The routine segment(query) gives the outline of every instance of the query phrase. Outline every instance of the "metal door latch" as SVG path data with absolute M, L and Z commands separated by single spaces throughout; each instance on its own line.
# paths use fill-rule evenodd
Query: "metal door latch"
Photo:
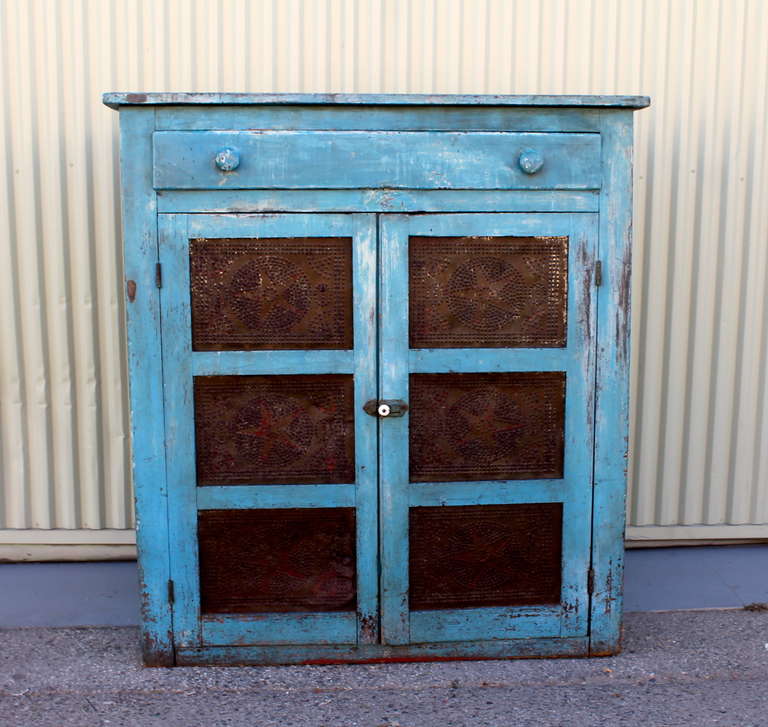
M 407 412 L 408 408 L 407 403 L 401 400 L 393 399 L 395 400 L 370 400 L 363 406 L 363 410 L 368 414 L 375 417 L 401 417 Z

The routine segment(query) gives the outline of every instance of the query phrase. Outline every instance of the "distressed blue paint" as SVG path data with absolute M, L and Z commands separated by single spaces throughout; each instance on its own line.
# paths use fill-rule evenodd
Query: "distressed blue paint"
M 408 582 L 408 417 L 407 413 L 402 417 L 380 421 L 379 452 L 381 567 L 381 620 L 382 642 L 389 645 L 409 643 Z M 407 249 L 409 217 L 402 215 L 385 215 L 379 219 L 379 386 L 380 398 L 408 400 L 408 282 Z
M 514 95 L 442 94 L 303 94 L 275 93 L 271 94 L 229 93 L 182 93 L 174 92 L 156 93 L 108 92 L 103 95 L 103 103 L 114 108 L 125 105 L 252 105 L 348 105 L 443 106 L 447 105 L 494 106 L 601 108 L 643 108 L 650 104 L 650 97 L 627 95 Z
M 279 351 L 249 351 L 195 352 L 192 361 L 192 375 L 242 375 L 283 374 L 352 373 L 355 369 L 355 360 L 353 351 L 329 350 L 317 350 L 313 351 L 299 350 L 283 350 Z
M 321 130 L 424 131 L 490 131 L 497 130 L 523 132 L 600 132 L 600 112 L 596 109 L 575 109 L 564 115 L 559 109 L 506 107 L 501 106 L 480 108 L 464 106 L 422 107 L 392 106 L 368 107 L 364 113 L 354 106 L 321 107 L 313 106 L 237 106 L 166 106 L 157 108 L 157 130 Z
M 268 643 L 294 643 L 302 632 L 295 620 L 301 618 L 312 625 L 312 643 L 350 643 L 376 638 L 375 617 L 378 610 L 376 420 L 361 412 L 365 400 L 376 396 L 375 320 L 376 222 L 374 215 L 272 215 L 220 216 L 160 215 L 161 261 L 164 270 L 163 305 L 163 337 L 173 344 L 165 347 L 165 370 L 174 373 L 166 378 L 166 446 L 169 460 L 168 475 L 171 498 L 171 542 L 180 544 L 171 562 L 178 610 L 184 614 L 177 622 L 176 643 L 187 647 L 207 644 L 206 633 L 215 633 L 217 639 L 232 637 L 225 643 L 250 643 L 255 634 L 269 634 Z M 291 238 L 307 236 L 344 236 L 352 239 L 353 256 L 355 349 L 347 351 L 192 352 L 190 343 L 189 246 L 190 238 L 266 237 Z M 355 374 L 356 484 L 326 485 L 261 485 L 196 488 L 192 388 L 193 376 L 212 373 L 232 374 L 327 373 L 341 371 Z M 349 619 L 299 616 L 274 620 L 271 624 L 246 622 L 240 634 L 237 619 L 201 628 L 196 536 L 197 509 L 264 507 L 319 507 L 352 506 L 357 508 L 358 612 Z
M 191 318 L 189 296 L 190 283 L 189 279 L 187 217 L 183 215 L 159 215 L 159 236 L 160 260 L 164 273 L 164 286 L 161 291 L 165 409 L 165 433 L 169 511 L 169 535 L 171 559 L 171 576 L 174 582 L 175 602 L 174 635 L 176 646 L 201 646 L 200 619 L 200 599 L 198 569 L 195 445 L 191 360 Z
M 213 646 L 247 645 L 256 644 L 354 644 L 358 641 L 357 629 L 358 617 L 353 611 L 349 613 L 312 613 L 262 614 L 246 616 L 218 615 L 206 616 L 202 623 L 203 640 L 206 645 Z
M 378 528 L 379 506 L 378 477 L 378 420 L 362 412 L 366 401 L 377 398 L 378 391 L 376 346 L 377 342 L 377 221 L 374 215 L 350 215 L 353 228 L 353 305 L 355 415 L 355 443 L 357 539 L 357 635 L 359 644 L 377 643 L 379 639 L 379 532 Z
M 558 348 L 536 349 L 479 349 L 472 349 L 471 356 L 467 355 L 467 349 L 414 349 L 409 352 L 410 371 L 416 373 L 468 372 L 535 371 L 560 371 L 564 369 L 568 356 L 568 350 Z
M 594 402 L 596 315 L 596 288 L 593 278 L 597 249 L 598 219 L 596 215 L 574 215 L 572 229 L 569 234 L 569 256 L 567 349 L 571 354 L 566 371 L 565 445 L 563 515 L 563 569 L 562 574 L 563 632 L 571 635 L 587 633 L 588 625 L 588 600 L 587 584 L 591 535 L 589 526 L 592 504 L 593 459 L 594 445 Z
M 402 188 L 425 189 L 598 189 L 600 182 L 600 138 L 598 134 L 566 133 L 448 132 L 227 131 L 187 132 L 166 131 L 154 133 L 154 184 L 157 189 L 229 189 L 252 188 L 275 189 Z M 224 173 L 213 161 L 224 148 L 239 152 L 240 163 L 234 171 Z M 519 167 L 521 153 L 532 149 L 542 156 L 543 166 L 536 174 L 528 174 Z
M 324 237 L 351 237 L 352 222 L 348 216 L 340 215 L 292 214 L 294 215 L 265 214 L 233 215 L 229 214 L 207 214 L 203 215 L 189 215 L 188 220 L 188 229 L 190 238 L 225 238 L 242 236 L 263 237 L 296 237 L 301 236 Z M 287 222 L 290 222 L 290 232 L 286 232 Z
M 170 576 L 168 544 L 168 515 L 163 418 L 162 371 L 159 291 L 155 286 L 155 266 L 158 258 L 157 239 L 156 200 L 151 188 L 151 134 L 154 127 L 154 110 L 126 109 L 120 115 L 121 145 L 120 150 L 125 279 L 136 284 L 134 301 L 126 301 L 132 449 L 132 467 L 137 516 L 137 544 L 139 559 L 142 620 L 142 649 L 146 665 L 161 666 L 171 665 L 174 659 L 172 611 L 168 599 L 167 583 Z
M 619 649 L 622 607 L 623 549 L 629 427 L 629 387 L 630 295 L 632 184 L 632 114 L 625 111 L 604 115 L 602 128 L 604 181 L 601 203 L 599 254 L 603 262 L 603 284 L 598 297 L 598 316 L 595 475 L 592 558 L 595 575 L 595 590 L 591 604 L 591 629 L 590 650 L 592 654 L 616 653 Z
M 199 510 L 219 509 L 283 508 L 356 507 L 356 486 L 352 484 L 299 485 L 293 484 L 273 485 L 206 486 L 199 488 L 197 495 L 197 505 Z
M 129 362 L 140 563 L 142 569 L 145 662 L 161 664 L 186 663 L 281 663 L 602 654 L 617 651 L 619 642 L 628 396 L 629 244 L 631 205 L 631 109 L 648 105 L 646 97 L 606 97 L 108 94 L 104 102 L 121 108 L 126 278 L 136 283 L 136 300 L 128 304 Z M 354 350 L 193 353 L 189 344 L 188 239 L 198 237 L 296 237 L 338 236 L 354 238 Z M 563 349 L 407 349 L 407 240 L 410 235 L 567 235 L 569 239 L 568 346 Z M 379 420 L 360 413 L 364 401 L 378 397 L 407 399 L 410 372 L 528 371 L 561 370 L 567 374 L 565 477 L 561 480 L 408 483 L 408 417 Z M 191 386 L 194 375 L 354 373 L 355 391 L 356 482 L 336 485 L 249 485 L 233 487 L 195 487 Z M 199 509 L 313 507 L 357 507 L 358 613 L 200 616 L 195 520 Z M 562 502 L 564 506 L 562 603 L 558 606 L 408 612 L 408 508 L 412 506 L 515 503 Z M 241 155 L 234 171 L 218 171 L 213 157 L 228 146 Z M 519 168 L 523 150 L 543 153 L 543 169 L 529 175 Z M 158 220 L 164 288 L 154 288 Z M 592 273 L 596 256 L 603 260 L 603 288 L 594 288 Z M 587 595 L 587 568 L 594 568 L 595 595 Z M 172 614 L 166 585 L 173 577 L 176 599 Z M 175 188 L 153 192 L 155 182 Z
M 559 638 L 575 634 L 564 634 L 562 630 L 563 618 L 562 605 L 548 606 L 508 608 L 449 609 L 437 611 L 415 611 L 410 614 L 411 643 L 477 641 L 489 639 L 502 639 L 542 637 Z
M 574 215 L 561 213 L 545 214 L 524 214 L 484 214 L 481 218 L 473 214 L 427 215 L 409 217 L 409 235 L 442 235 L 449 236 L 468 235 L 493 236 L 508 235 L 541 236 L 559 236 L 568 235 L 573 229 Z M 480 223 L 482 230 L 477 231 Z
M 162 190 L 157 193 L 158 212 L 196 212 L 205 208 L 213 213 L 246 212 L 438 212 L 449 210 L 459 212 L 597 212 L 599 208 L 599 193 L 593 190 L 556 192 L 537 190 L 498 191 L 492 190 L 405 190 L 383 189 L 349 190 L 217 190 Z
M 364 645 L 359 647 L 308 645 L 285 646 L 215 647 L 192 649 L 178 649 L 177 656 L 177 665 L 251 665 L 326 663 L 429 660 L 496 659 L 585 656 L 588 649 L 588 638 L 536 638 L 504 639 L 489 641 L 461 641 L 446 643 L 379 646 L 375 645 Z
M 538 480 L 481 481 L 461 482 L 411 483 L 408 488 L 408 501 L 410 506 L 435 506 L 460 505 L 562 502 L 563 481 L 559 479 L 542 479 Z
M 591 281 L 597 243 L 597 216 L 593 214 L 446 214 L 415 216 L 390 216 L 382 217 L 382 342 L 383 376 L 392 375 L 385 398 L 405 398 L 395 392 L 408 387 L 401 360 L 406 354 L 409 364 L 416 362 L 420 371 L 482 371 L 561 370 L 566 373 L 566 403 L 564 476 L 562 480 L 521 480 L 496 489 L 493 483 L 455 483 L 462 496 L 461 504 L 483 504 L 543 501 L 548 489 L 551 501 L 563 503 L 562 609 L 556 619 L 537 623 L 539 637 L 587 635 L 587 576 L 590 554 L 590 529 L 584 525 L 591 520 L 592 492 L 594 352 L 595 330 L 595 288 Z M 567 347 L 560 349 L 463 349 L 416 351 L 403 350 L 407 343 L 407 252 L 409 235 L 529 236 L 568 236 L 568 276 Z M 446 505 L 451 483 L 433 485 L 407 484 L 407 436 L 402 425 L 387 439 L 390 421 L 382 421 L 382 481 L 398 506 L 404 489 L 409 499 L 430 490 Z M 396 542 L 388 544 L 390 526 L 385 524 L 392 514 L 382 515 L 382 536 L 385 547 L 401 553 L 391 556 L 392 567 L 404 568 L 399 585 L 407 582 L 407 540 L 400 530 L 393 531 Z M 505 638 L 491 629 L 495 621 L 483 621 L 490 630 L 481 630 L 472 614 L 466 613 L 466 625 L 472 624 L 480 639 Z M 439 612 L 424 612 L 419 618 L 421 633 L 435 636 L 442 627 L 430 628 L 431 618 L 439 623 Z M 522 628 L 527 617 L 521 610 L 516 623 Z M 411 641 L 416 638 L 410 621 Z M 542 367 L 536 365 L 536 355 L 541 359 Z

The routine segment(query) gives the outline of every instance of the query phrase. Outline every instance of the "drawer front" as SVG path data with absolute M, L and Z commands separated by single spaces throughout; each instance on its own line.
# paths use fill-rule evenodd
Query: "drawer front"
M 391 188 L 429 189 L 596 189 L 600 187 L 600 135 L 592 133 L 421 132 L 302 131 L 161 131 L 154 134 L 154 188 L 159 189 L 292 189 Z

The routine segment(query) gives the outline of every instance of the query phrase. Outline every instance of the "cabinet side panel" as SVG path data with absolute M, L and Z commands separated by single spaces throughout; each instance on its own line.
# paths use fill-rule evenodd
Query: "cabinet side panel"
M 169 566 L 166 475 L 165 468 L 163 400 L 159 291 L 156 285 L 157 239 L 156 200 L 151 181 L 152 165 L 151 136 L 154 129 L 154 109 L 127 109 L 120 110 L 122 206 L 124 246 L 132 448 L 132 463 L 136 505 L 142 620 L 142 646 L 144 662 L 150 666 L 168 666 L 174 663 L 172 636 L 172 614 L 168 599 Z
M 620 647 L 620 634 L 623 603 L 623 565 L 628 431 L 630 302 L 632 186 L 632 112 L 602 112 L 602 144 L 603 184 L 600 202 L 599 257 L 602 262 L 603 282 L 598 291 L 598 333 L 592 559 L 594 587 L 591 605 L 590 653 L 595 655 L 616 653 Z

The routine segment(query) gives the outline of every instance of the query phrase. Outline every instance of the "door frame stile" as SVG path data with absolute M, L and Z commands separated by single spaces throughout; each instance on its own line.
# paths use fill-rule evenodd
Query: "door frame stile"
M 569 275 L 569 324 L 568 347 L 576 345 L 578 354 L 569 370 L 568 396 L 572 401 L 583 402 L 586 422 L 579 422 L 566 407 L 566 460 L 584 451 L 584 480 L 576 478 L 570 485 L 579 489 L 584 500 L 587 518 L 591 520 L 594 498 L 594 453 L 596 437 L 594 418 L 594 405 L 596 397 L 596 337 L 597 320 L 596 309 L 597 289 L 594 284 L 594 263 L 597 258 L 598 232 L 598 216 L 593 213 L 573 213 L 573 234 L 569 242 L 573 249 L 569 254 L 570 259 L 579 264 L 579 275 Z M 573 623 L 585 636 L 590 632 L 588 576 L 591 563 L 592 531 L 580 525 L 577 517 L 568 515 L 567 505 L 563 514 L 563 564 L 565 568 L 568 545 L 566 538 L 568 534 L 583 541 L 586 559 L 568 564 L 572 574 L 570 581 L 573 585 L 569 598 L 564 601 L 563 625 Z M 577 445 L 576 438 L 582 438 L 586 430 L 590 445 L 584 450 Z
M 595 432 L 592 539 L 591 557 L 594 574 L 594 587 L 590 602 L 590 655 L 612 655 L 620 650 L 623 597 L 624 532 L 626 513 L 626 491 L 629 430 L 629 383 L 630 301 L 633 115 L 631 111 L 613 110 L 609 113 L 600 112 L 600 121 L 603 177 L 601 188 L 598 241 L 598 257 L 602 262 L 602 285 L 597 289 L 597 336 Z
M 382 612 L 381 623 L 382 643 L 388 645 L 407 644 L 410 640 L 410 618 L 408 596 L 408 482 L 409 478 L 408 449 L 408 413 L 402 417 L 379 423 L 379 473 L 381 493 L 380 497 L 379 526 L 381 542 L 380 561 L 381 576 L 380 599 Z M 381 399 L 401 399 L 408 402 L 408 377 L 409 355 L 407 306 L 401 304 L 408 299 L 407 243 L 408 215 L 387 215 L 379 216 L 379 291 L 379 394 Z M 396 454 L 385 458 L 385 452 Z
M 184 214 L 158 215 L 160 258 L 167 284 L 161 291 L 162 306 L 163 365 L 167 375 L 164 390 L 169 509 L 172 514 L 168 527 L 171 565 L 175 598 L 174 639 L 176 646 L 201 646 L 201 615 L 198 573 L 197 514 L 197 489 L 193 416 L 184 416 L 193 411 L 193 377 L 191 349 L 191 317 L 187 300 L 190 282 L 188 255 L 184 255 L 188 237 L 188 215 Z
M 124 273 L 127 291 L 125 310 L 128 344 L 128 356 L 132 479 L 137 512 L 136 529 L 141 597 L 141 639 L 144 664 L 148 666 L 174 666 L 173 609 L 168 601 L 170 573 L 169 518 L 164 423 L 164 378 L 162 350 L 160 291 L 155 284 L 155 272 L 159 254 L 158 244 L 157 196 L 152 186 L 152 134 L 155 129 L 155 113 L 149 113 L 139 108 L 122 108 L 119 118 L 120 130 L 120 170 L 122 189 L 122 201 Z
M 378 589 L 379 575 L 379 548 L 378 433 L 376 420 L 372 420 L 362 411 L 366 401 L 377 398 L 378 343 L 377 284 L 378 254 L 377 250 L 378 224 L 377 215 L 365 213 L 350 216 L 353 224 L 353 305 L 355 413 L 355 454 L 356 476 L 355 496 L 357 543 L 356 553 L 358 581 L 357 588 L 357 636 L 359 645 L 378 643 L 380 631 L 380 609 Z

